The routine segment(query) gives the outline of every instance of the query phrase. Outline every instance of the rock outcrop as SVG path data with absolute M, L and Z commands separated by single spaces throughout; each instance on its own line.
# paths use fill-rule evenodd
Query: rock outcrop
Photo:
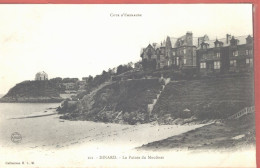
M 56 102 L 60 102 L 64 99 L 62 99 L 59 94 L 59 89 L 55 84 L 50 81 L 25 81 L 27 82 L 22 82 L 11 88 L 5 96 L 0 99 L 0 102 L 13 102 L 32 103 L 37 103 L 41 102 L 42 103 Z
M 158 79 L 149 79 L 131 80 L 114 82 L 96 90 L 86 95 L 80 100 L 78 101 L 76 106 L 74 106 L 74 109 L 60 109 L 60 112 L 65 114 L 60 118 L 75 120 L 86 120 L 106 122 L 123 123 L 131 124 L 144 123 L 149 122 L 149 114 L 147 111 L 147 105 L 151 103 L 158 93 L 161 88 L 161 85 Z

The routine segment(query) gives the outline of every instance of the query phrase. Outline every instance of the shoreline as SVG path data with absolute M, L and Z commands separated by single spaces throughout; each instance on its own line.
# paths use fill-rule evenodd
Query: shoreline
M 226 139 L 224 145 L 231 141 L 238 141 L 243 143 L 243 137 L 238 139 L 234 138 L 236 136 L 245 134 L 246 139 L 249 134 L 251 139 L 254 132 L 250 130 L 252 125 L 251 123 L 238 130 L 245 130 L 244 132 L 237 134 L 233 124 L 239 124 L 241 120 L 235 120 L 230 123 L 216 121 L 206 122 L 194 122 L 182 124 L 161 124 L 155 121 L 143 124 L 130 125 L 130 124 L 115 123 L 75 120 L 68 120 L 60 119 L 58 112 L 56 112 L 56 107 L 45 107 L 44 110 L 27 115 L 17 116 L 10 118 L 6 118 L 7 123 L 10 127 L 10 123 L 13 126 L 17 124 L 22 126 L 11 130 L 17 130 L 17 132 L 27 132 L 27 129 L 20 130 L 21 128 L 36 125 L 36 128 L 30 128 L 31 131 L 37 133 L 35 134 L 24 135 L 33 138 L 40 136 L 42 139 L 37 139 L 36 143 L 32 140 L 25 146 L 30 145 L 30 149 L 35 147 L 39 148 L 43 147 L 44 148 L 49 147 L 53 149 L 58 148 L 65 148 L 77 145 L 89 145 L 93 143 L 99 143 L 102 147 L 102 143 L 111 143 L 116 146 L 119 144 L 124 144 L 125 148 L 129 148 L 139 151 L 147 150 L 160 151 L 169 150 L 173 151 L 178 150 L 188 149 L 192 151 L 198 151 L 198 149 L 208 150 L 215 146 L 215 149 L 219 149 L 222 147 L 215 144 L 219 137 Z M 245 118 L 246 120 L 242 118 L 241 121 L 249 121 L 254 117 L 250 115 Z M 231 146 L 224 146 L 229 150 L 234 149 L 231 142 Z M 232 133 L 224 131 L 226 129 L 232 129 Z M 50 144 L 57 144 L 55 145 L 47 145 L 47 141 Z M 38 135 L 42 131 L 46 133 Z M 53 139 L 48 136 L 52 134 Z M 48 129 L 48 125 L 53 127 Z
M 61 103 L 64 99 L 60 97 L 40 97 L 36 98 L 30 97 L 14 98 L 8 97 L 3 97 L 1 98 L 0 99 L 0 103 Z

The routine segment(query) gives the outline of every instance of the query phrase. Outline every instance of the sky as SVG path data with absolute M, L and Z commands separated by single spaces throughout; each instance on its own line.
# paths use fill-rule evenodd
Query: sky
M 36 72 L 45 71 L 49 76 L 49 78 L 60 77 L 74 77 L 81 78 L 86 76 L 99 74 L 104 70 L 118 66 L 118 65 L 141 60 L 140 55 L 141 48 L 146 46 L 150 43 L 163 41 L 168 36 L 175 37 L 179 37 L 183 35 L 188 31 L 192 31 L 194 37 L 199 37 L 207 34 L 210 39 L 224 38 L 227 33 L 236 36 L 253 34 L 252 21 L 252 5 L 248 4 L 190 4 L 182 5 L 180 4 L 120 5 L 58 5 L 50 4 L 32 5 L 18 4 L 14 5 L 10 4 L 0 4 L 0 94 L 4 94 L 17 83 L 27 80 L 34 80 Z M 133 14 L 141 14 L 141 17 L 121 17 L 122 13 Z

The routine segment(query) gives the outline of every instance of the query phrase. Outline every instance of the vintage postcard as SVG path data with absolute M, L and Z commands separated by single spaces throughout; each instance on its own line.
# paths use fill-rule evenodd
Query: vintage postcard
M 65 168 L 78 167 L 235 167 L 256 167 L 255 107 L 254 86 L 254 59 L 253 4 L 98 4 L 0 4 L 0 11 L 0 164 L 0 168 L 27 167 Z

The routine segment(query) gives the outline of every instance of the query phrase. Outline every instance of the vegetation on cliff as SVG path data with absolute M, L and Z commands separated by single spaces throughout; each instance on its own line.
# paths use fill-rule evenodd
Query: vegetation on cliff
M 152 103 L 152 99 L 156 98 L 156 95 L 159 91 L 161 86 L 158 79 L 143 79 L 141 80 L 134 80 L 114 82 L 90 94 L 86 95 L 74 106 L 75 108 L 65 112 L 66 113 L 62 118 L 81 120 L 87 120 L 107 122 L 121 122 L 130 124 L 143 123 L 148 122 L 147 104 Z
M 0 99 L 0 101 L 5 102 L 61 102 L 63 99 L 59 96 L 60 90 L 60 89 L 57 83 L 53 81 L 25 81 L 20 83 L 19 83 L 8 91 L 8 92 L 4 97 Z
M 211 78 L 196 80 L 191 80 L 169 83 L 165 88 L 164 92 L 162 92 L 161 96 L 154 108 L 152 113 L 154 114 L 155 119 L 160 119 L 164 120 L 163 123 L 172 123 L 176 119 L 180 118 L 185 119 L 192 117 L 201 120 L 207 120 L 224 119 L 241 110 L 246 107 L 254 106 L 254 83 L 252 77 L 223 77 L 221 78 Z
M 162 90 L 162 86 L 158 79 L 144 79 L 124 80 L 109 82 L 96 90 L 91 92 L 78 101 L 71 102 L 67 102 L 66 108 L 60 109 L 60 113 L 65 113 L 61 118 L 75 120 L 86 120 L 106 122 L 126 123 L 130 124 L 143 123 L 154 121 L 164 124 L 182 124 L 190 122 L 201 122 L 213 120 L 224 119 L 239 111 L 245 107 L 254 106 L 254 93 L 253 78 L 249 76 L 239 77 L 240 76 L 234 77 L 225 76 L 223 77 L 218 77 L 195 80 L 182 80 L 170 82 L 161 93 L 160 97 L 157 97 L 158 93 Z M 150 115 L 149 113 L 147 105 L 152 103 L 155 98 L 159 98 L 158 99 Z

